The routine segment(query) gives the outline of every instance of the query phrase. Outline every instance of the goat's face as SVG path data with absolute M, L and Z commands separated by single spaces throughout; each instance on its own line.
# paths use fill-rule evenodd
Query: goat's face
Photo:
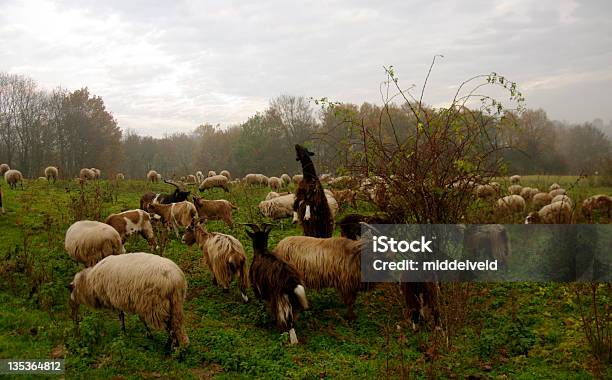
M 309 151 L 307 148 L 302 146 L 298 144 L 295 145 L 296 155 L 296 161 L 302 161 L 303 159 L 307 159 L 311 156 L 314 156 L 314 153 Z
M 534 224 L 539 222 L 539 213 L 537 212 L 531 212 L 526 218 L 524 223 L 527 224 Z
M 190 191 L 183 191 L 176 189 L 174 192 L 173 197 L 175 198 L 175 202 L 179 202 L 187 200 L 187 198 L 190 194 Z
M 181 239 L 182 243 L 186 244 L 190 246 L 194 244 L 196 240 L 195 233 L 195 228 L 193 224 L 191 224 L 191 225 L 187 227 Z

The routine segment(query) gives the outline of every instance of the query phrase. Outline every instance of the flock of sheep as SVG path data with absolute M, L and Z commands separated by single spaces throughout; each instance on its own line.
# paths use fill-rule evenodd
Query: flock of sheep
M 310 158 L 313 154 L 300 146 L 296 146 L 297 159 L 302 163 L 303 175 L 270 177 L 260 174 L 249 174 L 240 180 L 233 179 L 228 171 L 201 173 L 184 177 L 180 181 L 163 180 L 176 188 L 168 194 L 144 193 L 140 200 L 140 208 L 110 215 L 104 222 L 81 220 L 70 226 L 65 234 L 65 248 L 69 256 L 86 267 L 74 276 L 71 286 L 70 304 L 74 320 L 78 323 L 78 308 L 82 304 L 95 308 L 106 308 L 118 311 L 124 329 L 124 312 L 137 314 L 147 328 L 165 329 L 169 335 L 167 346 L 188 345 L 183 308 L 188 284 L 181 268 L 169 259 L 145 252 L 127 253 L 124 245 L 130 235 L 139 234 L 146 239 L 152 250 L 157 246 L 153 225 L 159 222 L 178 236 L 183 228 L 181 242 L 187 245 L 197 244 L 212 275 L 214 284 L 227 291 L 235 276 L 243 301 L 248 302 L 247 289 L 250 285 L 258 298 L 268 303 L 270 311 L 279 328 L 289 332 L 291 344 L 299 342 L 293 325 L 298 312 L 309 307 L 306 291 L 330 288 L 338 290 L 347 308 L 347 318 L 354 319 L 353 305 L 362 286 L 360 256 L 364 242 L 359 235 L 360 222 L 385 222 L 372 217 L 350 214 L 340 221 L 341 237 L 331 237 L 335 218 L 341 206 L 351 204 L 354 208 L 358 194 L 363 194 L 375 204 L 381 195 L 381 182 L 374 178 L 361 181 L 345 176 L 333 178 L 329 175 L 318 176 Z M 305 236 L 290 236 L 281 240 L 273 251 L 267 247 L 271 224 L 245 224 L 255 253 L 249 266 L 242 242 L 233 236 L 207 230 L 206 220 L 223 220 L 230 228 L 234 227 L 232 212 L 238 208 L 225 199 L 210 200 L 194 194 L 192 203 L 187 199 L 191 194 L 185 184 L 198 184 L 202 193 L 216 187 L 227 192 L 239 182 L 244 186 L 268 186 L 271 190 L 258 206 L 262 215 L 271 219 L 292 217 L 302 228 Z M 523 214 L 530 208 L 534 210 L 525 216 L 525 223 L 572 223 L 575 208 L 573 201 L 558 184 L 552 184 L 547 192 L 520 185 L 520 176 L 510 176 L 511 185 L 504 197 L 499 183 L 470 183 L 475 197 L 491 200 L 498 215 Z M 602 194 L 587 198 L 582 204 L 582 213 L 589 220 L 596 214 L 611 216 L 612 197 Z M 12 189 L 22 182 L 22 174 L 2 164 L 0 172 Z M 78 179 L 85 181 L 100 178 L 100 170 L 93 168 L 83 168 Z M 46 180 L 57 180 L 58 168 L 50 167 L 45 170 Z M 161 175 L 152 169 L 147 174 L 147 181 L 158 182 L 162 180 Z M 506 239 L 505 232 L 496 229 L 482 233 L 502 236 L 499 241 Z M 287 191 L 292 182 L 298 187 L 294 192 Z M 497 255 L 501 257 L 507 253 L 502 246 Z M 410 289 L 406 286 L 404 292 L 408 303 Z M 479 234 L 472 234 L 469 239 L 479 239 Z M 115 179 L 125 179 L 120 172 Z M 0 209 L 2 205 L 2 193 L 0 188 Z M 322 184 L 326 184 L 332 189 L 324 189 Z

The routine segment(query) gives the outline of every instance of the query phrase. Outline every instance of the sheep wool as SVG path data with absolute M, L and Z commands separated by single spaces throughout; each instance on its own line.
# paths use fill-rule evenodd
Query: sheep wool
M 111 226 L 101 222 L 84 220 L 73 223 L 68 229 L 65 236 L 65 248 L 68 254 L 79 263 L 83 263 L 87 267 L 91 267 L 107 256 L 124 254 L 125 250 L 123 246 L 120 234 Z

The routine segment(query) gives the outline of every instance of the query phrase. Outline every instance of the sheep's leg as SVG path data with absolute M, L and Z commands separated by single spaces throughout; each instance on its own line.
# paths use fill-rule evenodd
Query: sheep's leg
M 119 318 L 121 322 L 122 330 L 124 335 L 126 334 L 125 321 L 125 315 L 123 311 L 120 311 L 119 314 Z

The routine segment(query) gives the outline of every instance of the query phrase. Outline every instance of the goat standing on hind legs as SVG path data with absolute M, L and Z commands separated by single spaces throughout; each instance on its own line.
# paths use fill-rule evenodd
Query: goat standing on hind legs
M 317 175 L 315 167 L 310 157 L 315 154 L 299 144 L 295 144 L 296 156 L 296 160 L 301 162 L 303 173 L 303 178 L 296 190 L 293 208 L 294 214 L 294 221 L 297 219 L 301 225 L 305 236 L 324 238 L 331 237 L 333 232 L 333 220 L 329 206 L 322 186 Z

